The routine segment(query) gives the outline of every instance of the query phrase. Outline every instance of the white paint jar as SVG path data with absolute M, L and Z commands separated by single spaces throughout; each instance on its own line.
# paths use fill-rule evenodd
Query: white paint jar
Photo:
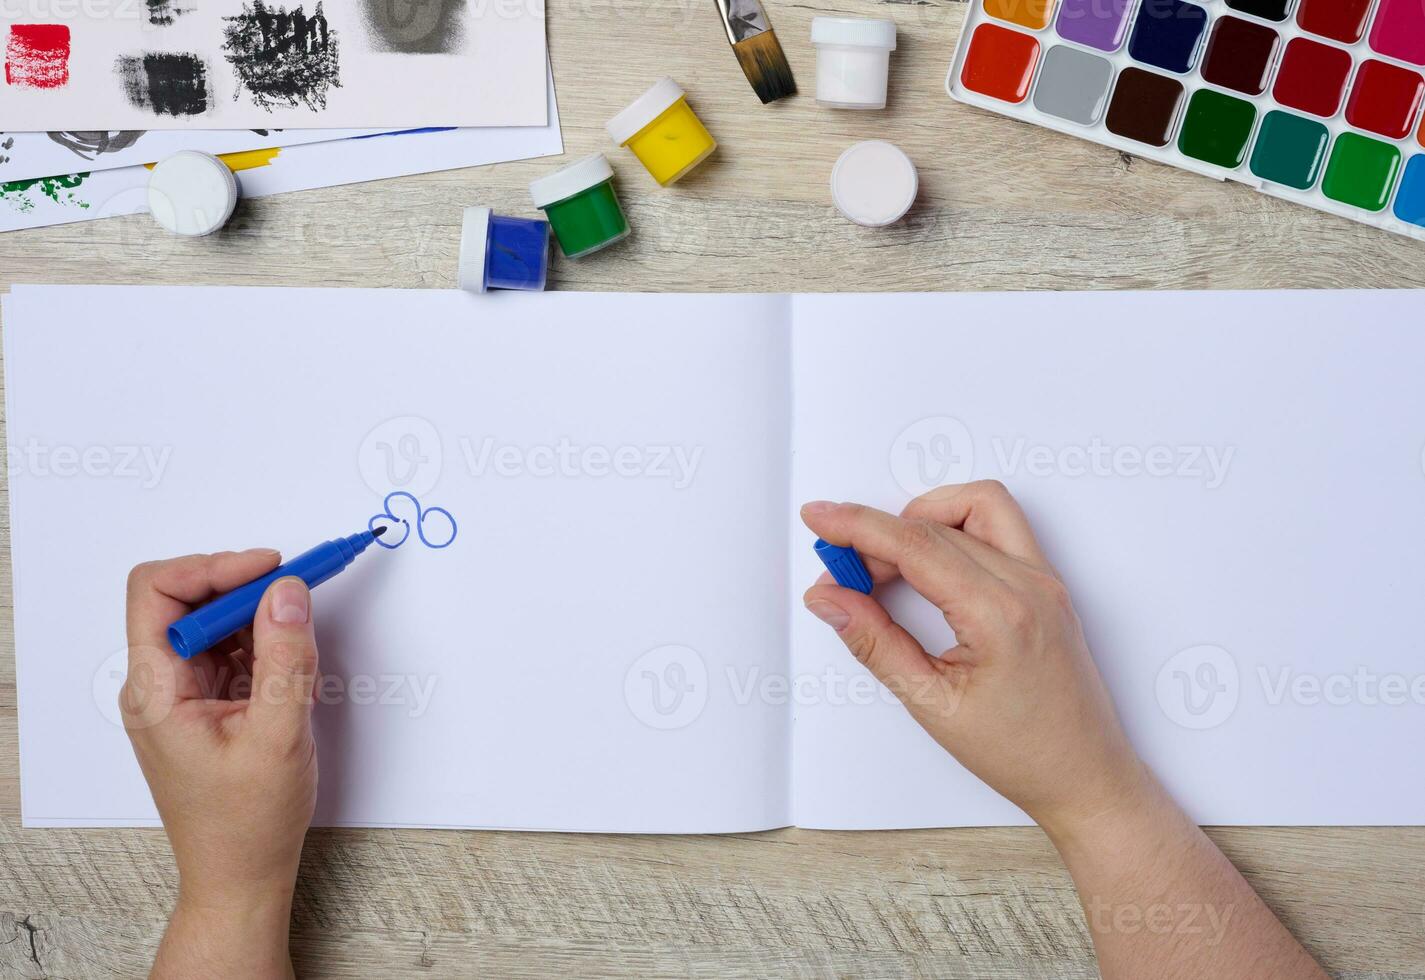
M 839 212 L 848 219 L 863 226 L 878 227 L 892 224 L 904 216 L 913 204 L 919 189 L 917 169 L 907 155 L 895 145 L 883 140 L 870 140 L 855 144 L 842 153 L 834 165 L 830 181 L 833 201 Z
M 896 48 L 896 25 L 891 19 L 816 17 L 812 19 L 811 40 L 817 51 L 816 101 L 821 105 L 836 108 L 859 109 L 882 109 L 886 106 L 890 52 Z

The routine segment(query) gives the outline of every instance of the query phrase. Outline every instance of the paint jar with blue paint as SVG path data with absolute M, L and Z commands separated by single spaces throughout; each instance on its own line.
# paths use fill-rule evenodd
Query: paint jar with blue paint
M 614 188 L 612 168 L 603 154 L 593 154 L 529 184 L 534 206 L 545 212 L 555 237 L 566 257 L 574 259 L 602 250 L 628 236 L 630 228 Z
M 546 221 L 496 215 L 487 207 L 469 207 L 464 212 L 459 272 L 459 288 L 474 292 L 484 292 L 490 289 L 525 290 L 539 291 L 545 288 L 548 273 L 550 228 Z

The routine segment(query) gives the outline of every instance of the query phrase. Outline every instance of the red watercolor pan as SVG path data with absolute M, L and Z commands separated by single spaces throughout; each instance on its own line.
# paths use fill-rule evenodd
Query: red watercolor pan
M 971 91 L 1012 104 L 1021 103 L 1026 99 L 1040 52 L 1040 44 L 1034 36 L 987 23 L 981 25 L 974 31 L 961 75 L 961 82 Z
M 1372 0 L 1301 0 L 1297 15 L 1297 23 L 1306 32 L 1347 44 L 1354 44 L 1363 37 Z
M 1425 94 L 1425 79 L 1419 73 L 1383 61 L 1368 59 L 1360 65 L 1346 109 L 1346 120 L 1352 126 L 1393 139 L 1402 139 L 1411 131 Z
M 1273 90 L 1273 97 L 1282 105 L 1322 117 L 1332 117 L 1339 111 L 1352 67 L 1352 58 L 1347 51 L 1304 37 L 1296 37 L 1288 43 L 1282 58 Z

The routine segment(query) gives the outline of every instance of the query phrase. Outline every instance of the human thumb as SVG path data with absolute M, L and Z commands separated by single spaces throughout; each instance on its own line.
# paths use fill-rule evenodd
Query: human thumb
M 253 626 L 253 690 L 249 712 L 259 727 L 293 743 L 310 732 L 310 715 L 317 672 L 318 656 L 312 619 L 310 590 L 300 578 L 286 577 L 272 583 L 259 605 Z

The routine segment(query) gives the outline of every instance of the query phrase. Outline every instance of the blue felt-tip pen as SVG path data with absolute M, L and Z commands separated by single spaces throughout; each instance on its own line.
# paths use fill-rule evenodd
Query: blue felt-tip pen
M 265 575 L 207 603 L 173 623 L 168 630 L 168 639 L 175 652 L 185 660 L 203 652 L 252 623 L 262 596 L 273 582 L 283 577 L 298 577 L 311 589 L 337 575 L 371 545 L 387 528 L 383 526 L 342 538 L 325 541 Z

